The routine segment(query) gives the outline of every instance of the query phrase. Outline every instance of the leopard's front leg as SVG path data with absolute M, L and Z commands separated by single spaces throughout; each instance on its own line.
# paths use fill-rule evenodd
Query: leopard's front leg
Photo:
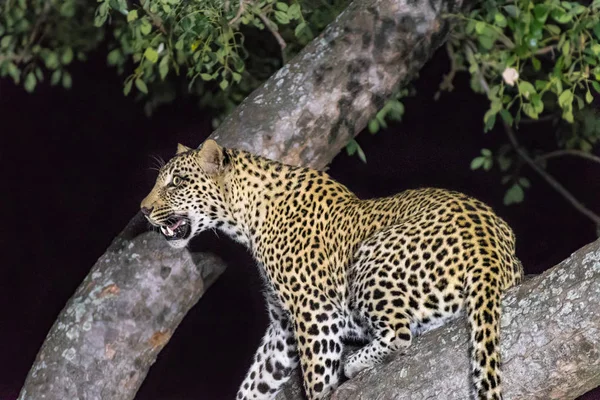
M 293 316 L 297 343 L 303 377 L 303 381 L 306 395 L 309 400 L 316 400 L 325 399 L 338 386 L 341 375 L 341 362 L 343 347 L 341 337 L 346 325 L 339 310 L 324 296 L 315 295 L 313 296 L 300 297 L 296 311 Z
M 275 301 L 273 296 L 266 296 L 269 310 L 270 323 L 259 347 L 256 352 L 251 366 L 237 394 L 237 399 L 244 400 L 266 400 L 274 398 L 281 387 L 289 378 L 291 373 L 298 363 L 298 359 L 295 340 L 291 323 L 287 315 Z

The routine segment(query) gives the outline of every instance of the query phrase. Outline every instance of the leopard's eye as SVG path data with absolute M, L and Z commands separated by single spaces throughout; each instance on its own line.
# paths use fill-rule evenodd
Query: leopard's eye
M 177 186 L 179 186 L 183 181 L 183 179 L 182 178 L 178 176 L 174 176 L 172 180 L 172 185 Z

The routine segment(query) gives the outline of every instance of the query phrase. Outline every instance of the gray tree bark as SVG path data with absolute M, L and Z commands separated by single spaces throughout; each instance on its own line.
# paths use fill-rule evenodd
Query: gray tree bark
M 94 266 L 60 314 L 50 331 L 37 357 L 18 399 L 40 399 L 123 400 L 133 398 L 158 354 L 188 311 L 223 271 L 226 265 L 215 256 L 208 254 L 195 254 L 171 248 L 160 234 L 153 232 L 140 233 L 135 227 L 141 225 L 134 219 L 114 241 Z
M 574 399 L 600 386 L 600 239 L 574 253 L 560 264 L 508 291 L 503 300 L 503 312 L 501 328 L 501 349 L 503 357 L 503 382 L 506 399 L 547 400 L 551 399 L 566 400 Z M 462 400 L 469 398 L 470 370 L 466 318 L 461 318 L 445 326 L 418 337 L 405 354 L 395 354 L 386 362 L 368 371 L 364 371 L 353 379 L 342 384 L 334 394 L 331 400 L 360 400 L 427 399 Z M 277 400 L 301 400 L 301 381 L 297 374 L 278 395 Z

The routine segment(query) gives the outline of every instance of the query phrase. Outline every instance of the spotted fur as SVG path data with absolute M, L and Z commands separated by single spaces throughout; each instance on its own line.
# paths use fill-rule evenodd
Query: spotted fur
M 270 324 L 237 395 L 237 399 L 272 399 L 300 361 L 306 394 L 310 400 L 325 398 L 339 384 L 342 371 L 348 378 L 382 361 L 384 356 L 407 347 L 415 335 L 440 325 L 466 309 L 471 332 L 474 399 L 501 399 L 499 339 L 500 302 L 502 292 L 520 281 L 523 269 L 515 254 L 515 238 L 509 226 L 483 203 L 461 193 L 431 188 L 408 190 L 387 198 L 362 200 L 322 171 L 285 165 L 241 151 L 223 148 L 209 139 L 198 151 L 180 145 L 176 156 L 163 167 L 151 192 L 142 202 L 142 210 L 153 225 L 172 227 L 169 239 L 174 247 L 184 247 L 195 234 L 207 229 L 220 229 L 248 247 L 257 261 L 265 282 Z M 348 338 L 366 339 L 368 344 L 348 358 L 342 367 L 343 341 Z

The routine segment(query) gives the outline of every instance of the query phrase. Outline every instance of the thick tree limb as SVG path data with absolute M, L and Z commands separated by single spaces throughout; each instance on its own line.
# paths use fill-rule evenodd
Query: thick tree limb
M 503 307 L 501 348 L 503 356 L 505 399 L 547 400 L 551 399 L 570 400 L 600 386 L 600 239 L 580 249 L 560 264 L 512 289 L 504 296 Z M 406 355 L 395 355 L 390 361 L 363 373 L 339 387 L 332 398 L 337 400 L 429 399 L 462 400 L 469 398 L 470 370 L 466 321 L 462 318 L 446 326 L 428 333 L 416 339 Z M 279 394 L 277 400 L 300 400 L 300 381 L 297 377 L 289 381 L 284 391 Z
M 437 48 L 446 40 L 448 25 L 442 14 L 450 12 L 457 12 L 471 4 L 471 0 L 355 0 L 326 30 L 297 56 L 243 102 L 212 136 L 223 146 L 242 149 L 293 165 L 303 165 L 323 169 L 347 143 L 366 126 L 368 121 L 397 89 L 414 77 Z
M 135 237 L 129 235 L 134 231 L 127 229 L 111 245 L 104 255 L 100 258 L 64 308 L 50 331 L 21 392 L 19 399 L 103 399 L 120 400 L 131 399 L 138 389 L 158 354 L 188 311 L 225 269 L 225 265 L 213 255 L 192 253 L 171 249 L 160 233 L 147 232 Z
M 368 120 L 392 93 L 414 76 L 446 38 L 449 27 L 441 15 L 446 12 L 458 12 L 472 0 L 355 0 L 325 31 L 293 60 L 243 102 L 212 136 L 224 146 L 240 148 L 291 164 L 324 168 L 350 139 L 364 128 Z M 97 263 L 60 315 L 47 337 L 25 382 L 19 399 L 44 399 L 87 398 L 132 399 L 156 356 L 188 310 L 206 289 L 203 277 L 206 271 L 214 271 L 213 278 L 223 270 L 220 262 L 207 255 L 192 256 L 186 251 L 175 252 L 153 236 L 134 238 L 131 233 L 145 230 L 146 225 L 138 214 Z M 164 280 L 160 274 L 169 268 L 171 272 Z

